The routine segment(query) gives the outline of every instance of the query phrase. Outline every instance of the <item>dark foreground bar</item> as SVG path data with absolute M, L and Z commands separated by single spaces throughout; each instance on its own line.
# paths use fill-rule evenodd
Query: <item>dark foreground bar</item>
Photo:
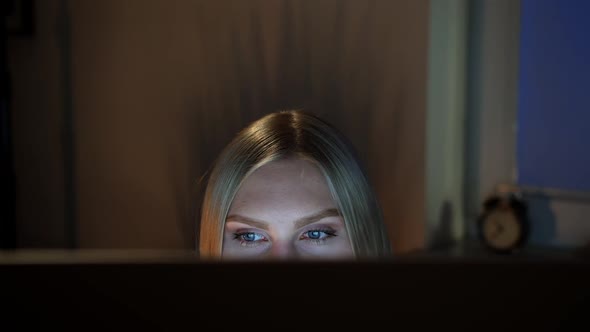
M 584 260 L 554 260 L 550 261 L 453 259 L 437 258 L 407 258 L 388 262 L 256 263 L 205 263 L 186 257 L 160 257 L 156 259 L 118 259 L 114 256 L 70 256 L 66 259 L 52 259 L 50 255 L 37 259 L 26 258 L 12 259 L 0 256 L 0 273 L 2 309 L 0 331 L 24 330 L 30 328 L 86 331 L 93 330 L 196 330 L 207 331 L 213 328 L 228 330 L 281 330 L 285 328 L 292 330 L 351 328 L 363 325 L 363 331 L 434 326 L 445 330 L 456 328 L 478 330 L 495 326 L 510 329 L 516 326 L 532 329 L 561 330 L 581 324 L 577 329 L 588 330 L 590 319 L 590 265 Z

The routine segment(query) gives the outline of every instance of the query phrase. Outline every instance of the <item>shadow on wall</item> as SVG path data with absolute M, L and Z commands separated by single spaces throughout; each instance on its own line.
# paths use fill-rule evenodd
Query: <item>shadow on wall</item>
M 556 218 L 551 206 L 552 201 L 550 197 L 544 194 L 538 194 L 530 195 L 525 194 L 524 198 L 528 206 L 528 215 L 530 223 L 530 231 L 529 244 L 547 245 L 555 242 L 557 230 L 556 227 Z
M 451 201 L 445 200 L 440 209 L 440 214 L 438 222 L 438 226 L 433 235 L 431 242 L 430 249 L 442 249 L 447 248 L 453 244 L 452 232 L 451 227 L 454 215 L 453 207 Z

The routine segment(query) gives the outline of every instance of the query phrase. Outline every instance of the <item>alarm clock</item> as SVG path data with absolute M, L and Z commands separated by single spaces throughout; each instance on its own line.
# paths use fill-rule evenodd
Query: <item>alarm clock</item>
M 523 247 L 528 239 L 530 226 L 527 214 L 527 205 L 518 192 L 510 191 L 508 192 L 498 192 L 487 199 L 483 205 L 483 210 L 478 219 L 477 225 L 478 233 L 480 239 L 486 248 L 496 253 L 505 254 L 512 253 Z

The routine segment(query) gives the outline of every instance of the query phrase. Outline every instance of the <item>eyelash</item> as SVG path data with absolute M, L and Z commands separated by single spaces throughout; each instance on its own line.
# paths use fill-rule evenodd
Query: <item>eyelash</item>
M 326 241 L 331 238 L 337 236 L 336 232 L 332 229 L 328 228 L 319 228 L 305 231 L 299 238 L 299 240 L 304 240 L 309 241 L 314 244 L 319 245 L 325 244 Z M 266 242 L 269 240 L 259 233 L 248 231 L 238 232 L 234 233 L 233 239 L 240 242 L 240 245 L 247 247 L 255 247 L 262 244 L 260 242 Z M 326 237 L 319 239 L 313 239 L 305 236 L 305 234 L 308 234 L 312 232 L 318 232 L 325 233 Z M 244 240 L 244 236 L 249 234 L 258 234 L 265 240 L 251 241 Z

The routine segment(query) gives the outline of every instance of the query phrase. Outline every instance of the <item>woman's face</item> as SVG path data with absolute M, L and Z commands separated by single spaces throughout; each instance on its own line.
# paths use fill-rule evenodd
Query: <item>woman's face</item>
M 225 225 L 222 257 L 229 258 L 353 258 L 352 246 L 343 221 L 332 198 L 326 181 L 320 170 L 312 163 L 303 159 L 290 158 L 269 163 L 259 168 L 246 179 L 237 193 L 231 205 Z

